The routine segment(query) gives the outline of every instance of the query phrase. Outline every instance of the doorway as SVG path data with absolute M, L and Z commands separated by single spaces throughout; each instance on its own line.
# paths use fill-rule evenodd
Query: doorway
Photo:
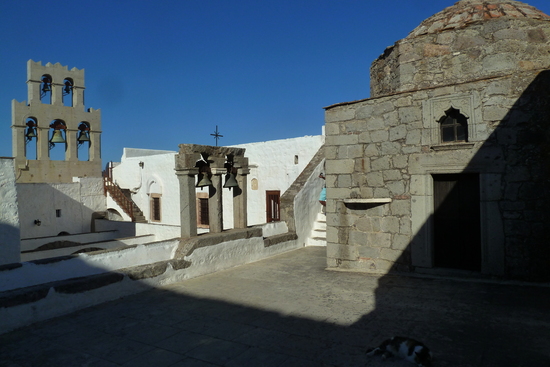
M 280 221 L 280 191 L 278 190 L 276 191 L 266 191 L 266 222 L 268 223 L 278 221 Z
M 480 195 L 479 174 L 440 174 L 433 175 L 434 189 L 434 267 L 439 267 L 475 271 L 481 271 L 481 239 L 480 216 Z

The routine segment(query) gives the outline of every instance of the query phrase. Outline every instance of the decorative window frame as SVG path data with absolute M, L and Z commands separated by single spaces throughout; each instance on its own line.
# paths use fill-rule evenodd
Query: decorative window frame
M 431 98 L 423 102 L 422 108 L 423 110 L 423 127 L 426 132 L 422 138 L 422 145 L 429 146 L 435 150 L 464 149 L 472 148 L 479 139 L 477 128 L 480 121 L 482 121 L 481 110 L 479 107 L 479 97 L 477 92 L 454 94 Z M 450 108 L 454 108 L 467 118 L 468 138 L 469 142 L 442 142 L 440 132 L 440 120 Z

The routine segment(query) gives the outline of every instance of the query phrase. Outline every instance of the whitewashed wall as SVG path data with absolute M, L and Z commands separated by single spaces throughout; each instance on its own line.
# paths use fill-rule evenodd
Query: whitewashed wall
M 279 190 L 281 195 L 286 191 L 311 160 L 324 143 L 324 135 L 314 135 L 288 139 L 238 145 L 238 147 L 246 148 L 245 156 L 249 158 L 250 172 L 248 176 L 248 225 L 254 225 L 266 222 L 266 190 Z M 257 189 L 252 189 L 252 182 L 255 178 L 257 182 Z M 232 219 L 226 223 L 232 226 Z M 227 216 L 224 212 L 224 221 Z
M 246 149 L 245 156 L 249 158 L 250 172 L 247 183 L 248 187 L 248 225 L 254 225 L 266 222 L 266 190 L 279 190 L 282 195 L 294 181 L 307 165 L 318 150 L 324 143 L 324 135 L 315 135 L 296 138 L 238 145 Z M 179 225 L 179 185 L 174 169 L 175 151 L 166 151 L 125 148 L 120 164 L 113 168 L 113 180 L 121 187 L 132 191 L 132 198 L 143 212 L 147 220 L 150 221 L 150 193 L 154 192 L 162 194 L 161 203 L 161 224 L 174 225 Z M 224 229 L 233 228 L 233 218 L 232 191 L 224 188 L 222 192 L 224 211 Z M 253 180 L 257 181 L 257 190 L 253 185 Z M 196 191 L 208 193 L 207 189 L 201 190 Z M 111 202 L 110 207 L 116 207 Z M 143 168 L 139 165 L 143 161 Z
M 17 184 L 18 206 L 21 222 L 20 226 L 22 239 L 52 236 L 56 236 L 61 232 L 66 232 L 70 234 L 86 233 L 91 231 L 92 216 L 93 212 L 103 212 L 107 209 L 103 186 L 103 181 L 101 177 L 88 177 L 86 178 L 74 178 L 74 182 L 65 184 L 29 183 Z M 56 217 L 56 210 L 61 210 L 61 217 Z M 34 223 L 35 219 L 41 221 L 39 226 Z
M 11 158 L 0 158 L 0 265 L 12 263 L 16 263 L 20 261 L 20 230 L 18 204 L 17 192 L 15 182 L 14 160 Z

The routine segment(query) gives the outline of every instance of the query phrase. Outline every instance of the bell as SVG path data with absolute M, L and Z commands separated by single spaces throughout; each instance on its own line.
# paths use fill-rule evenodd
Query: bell
M 65 82 L 64 93 L 67 94 L 65 95 L 70 94 L 72 86 L 70 82 L 68 81 Z
M 77 141 L 80 143 L 89 142 L 90 140 L 90 138 L 87 131 L 80 131 L 78 137 L 77 136 Z
M 51 91 L 50 83 L 49 80 L 44 80 L 43 83 L 42 92 L 45 93 Z
M 50 141 L 50 143 L 66 143 L 66 141 L 63 136 L 61 130 L 54 130 L 53 135 Z
M 212 185 L 212 181 L 209 179 L 207 174 L 202 174 L 202 177 L 197 184 L 196 187 L 203 187 Z M 199 174 L 199 178 L 201 177 Z
M 37 137 L 35 130 L 33 127 L 29 126 L 25 135 L 28 140 L 31 140 L 32 138 Z
M 238 187 L 238 184 L 234 174 L 230 174 L 232 173 L 228 174 L 228 177 L 223 187 L 223 188 L 227 188 Z

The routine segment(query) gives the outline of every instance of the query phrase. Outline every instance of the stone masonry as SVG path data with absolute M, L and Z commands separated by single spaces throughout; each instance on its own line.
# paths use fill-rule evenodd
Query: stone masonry
M 475 174 L 479 179 L 480 250 L 481 274 L 526 279 L 550 279 L 550 251 L 546 224 L 550 198 L 548 192 L 548 117 L 550 113 L 550 17 L 527 5 L 516 1 L 484 2 L 472 0 L 462 0 L 425 21 L 406 38 L 385 51 L 373 64 L 371 70 L 371 98 L 359 101 L 335 104 L 326 108 L 327 257 L 329 267 L 374 272 L 386 272 L 391 270 L 431 272 L 436 266 L 434 236 L 434 176 L 444 174 Z M 453 109 L 467 120 L 467 139 L 449 142 L 442 140 L 440 121 Z

